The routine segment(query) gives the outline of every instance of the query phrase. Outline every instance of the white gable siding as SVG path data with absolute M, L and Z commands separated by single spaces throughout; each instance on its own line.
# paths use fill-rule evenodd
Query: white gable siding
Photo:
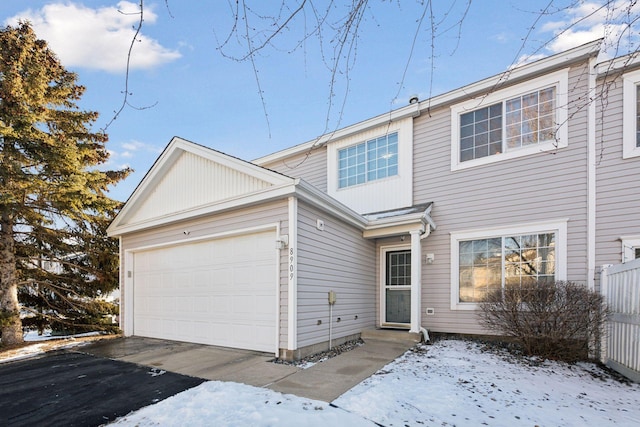
M 269 187 L 269 183 L 189 152 L 183 152 L 171 167 L 163 175 L 150 194 L 139 204 L 139 208 L 126 222 L 135 223 L 219 201 L 260 190 Z
M 120 284 L 126 283 L 126 272 L 130 269 L 126 262 L 127 257 L 123 255 L 129 250 L 154 246 L 207 236 L 269 224 L 280 223 L 280 234 L 288 234 L 287 207 L 287 201 L 283 200 L 262 205 L 220 214 L 203 217 L 189 221 L 183 221 L 166 225 L 161 228 L 157 228 L 122 236 L 121 243 L 121 255 L 122 263 L 120 273 Z M 281 251 L 280 257 L 281 261 L 280 268 L 281 273 L 280 288 L 280 348 L 286 348 L 287 342 L 287 316 L 286 312 L 287 300 L 287 282 L 286 278 L 287 260 L 286 251 Z M 125 288 L 121 288 L 122 306 L 127 305 Z M 121 315 L 121 324 L 124 324 L 124 311 Z
M 364 329 L 373 328 L 375 324 L 376 305 L 375 300 L 376 291 L 375 272 L 375 242 L 363 240 L 362 231 L 345 224 L 316 208 L 301 202 L 298 207 L 298 348 L 329 341 L 329 316 L 328 291 L 336 291 L 337 301 L 333 308 L 333 339 L 359 333 Z M 324 232 L 316 229 L 317 219 L 324 221 Z
M 327 188 L 327 177 L 326 173 L 327 161 L 327 151 L 326 146 L 322 146 L 304 153 L 293 156 L 284 160 L 278 160 L 272 163 L 258 164 L 261 166 L 293 178 L 301 178 L 321 191 L 326 192 Z
M 435 263 L 423 266 L 422 291 L 423 326 L 435 331 L 461 333 L 483 333 L 474 311 L 451 311 L 450 233 L 462 230 L 480 230 L 490 227 L 503 227 L 518 224 L 568 219 L 568 279 L 583 282 L 587 280 L 587 233 L 587 111 L 583 104 L 588 81 L 585 66 L 570 69 L 569 81 L 570 97 L 569 147 L 550 153 L 540 153 L 458 171 L 451 172 L 451 116 L 448 105 L 416 119 L 414 126 L 414 203 L 434 202 L 432 216 L 439 228 L 422 242 L 422 253 L 435 253 Z M 425 316 L 425 308 L 435 308 L 435 315 Z
M 597 121 L 596 154 L 597 185 L 596 190 L 596 266 L 607 264 L 617 264 L 623 261 L 621 237 L 632 236 L 640 237 L 640 157 L 623 158 L 623 95 L 622 78 L 618 76 L 613 84 L 610 84 L 604 95 L 603 103 L 598 102 L 596 116 Z M 630 106 L 635 109 L 635 103 L 631 99 Z M 611 83 L 610 77 L 607 82 Z M 599 80 L 600 85 L 604 82 Z

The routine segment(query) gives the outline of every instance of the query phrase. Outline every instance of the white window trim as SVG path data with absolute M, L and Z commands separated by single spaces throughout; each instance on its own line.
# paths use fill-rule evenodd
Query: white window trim
M 356 146 L 363 145 L 365 152 L 365 167 L 369 164 L 368 149 L 368 143 L 383 137 L 395 134 L 397 139 L 396 146 L 398 153 L 396 154 L 399 158 L 399 153 L 400 149 L 399 144 L 399 132 L 393 131 L 377 137 L 367 139 L 360 142 L 337 149 L 336 152 L 338 156 L 338 162 L 337 171 L 338 175 L 337 184 L 338 184 L 337 191 L 342 191 L 346 189 L 372 183 L 376 181 L 380 181 L 393 178 L 399 175 L 399 169 L 395 175 L 388 175 L 383 178 L 368 179 L 368 174 L 369 170 L 366 168 L 365 174 L 365 181 L 362 183 L 347 185 L 343 187 L 340 187 L 340 179 L 339 174 L 340 170 L 339 163 L 339 155 L 341 151 Z M 387 143 L 388 145 L 388 138 Z
M 622 263 L 626 263 L 635 259 L 635 255 L 634 251 L 636 248 L 640 248 L 640 236 L 637 235 L 633 236 L 624 236 L 620 237 L 622 244 Z
M 331 142 L 327 146 L 327 194 L 337 200 L 358 212 L 373 212 L 409 206 L 413 203 L 413 116 L 400 120 Z M 398 133 L 398 174 L 393 176 L 366 182 L 361 184 L 339 188 L 338 183 L 338 150 L 396 132 Z
M 623 75 L 623 159 L 631 158 L 640 156 L 640 147 L 636 147 L 636 88 L 640 83 L 640 70 L 632 72 Z
M 556 280 L 566 280 L 567 276 L 567 225 L 568 219 L 559 219 L 553 221 L 523 224 L 477 230 L 471 230 L 454 232 L 450 233 L 451 241 L 451 310 L 479 310 L 480 306 L 478 303 L 459 302 L 459 241 L 481 239 L 511 235 L 523 235 L 535 233 L 548 233 L 552 232 L 556 233 L 556 269 L 555 276 Z
M 568 69 L 564 69 L 513 87 L 491 93 L 483 97 L 479 97 L 451 107 L 451 170 L 455 171 L 493 163 L 505 160 L 529 155 L 541 152 L 553 151 L 568 146 L 568 128 L 567 124 L 568 114 Z M 489 156 L 462 162 L 460 160 L 460 140 L 459 136 L 460 126 L 460 115 L 472 111 L 525 94 L 548 87 L 556 85 L 556 122 L 559 126 L 556 134 L 557 140 L 524 147 Z M 503 131 L 503 144 L 505 139 Z

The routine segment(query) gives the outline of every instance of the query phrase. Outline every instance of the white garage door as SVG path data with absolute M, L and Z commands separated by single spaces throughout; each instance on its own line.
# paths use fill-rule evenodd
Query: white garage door
M 276 351 L 276 277 L 275 232 L 269 231 L 138 252 L 134 253 L 133 320 L 134 335 L 215 345 L 271 352 Z

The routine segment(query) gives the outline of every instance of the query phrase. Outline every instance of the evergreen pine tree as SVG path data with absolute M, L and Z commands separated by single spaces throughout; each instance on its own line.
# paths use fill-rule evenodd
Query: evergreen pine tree
M 3 345 L 23 342 L 21 313 L 43 327 L 52 325 L 71 330 L 83 329 L 102 320 L 112 309 L 95 298 L 117 288 L 117 243 L 106 238 L 106 226 L 117 210 L 120 203 L 105 195 L 109 186 L 126 177 L 130 170 L 102 171 L 97 168 L 108 160 L 105 134 L 91 131 L 91 126 L 97 118 L 97 112 L 80 110 L 76 103 L 86 89 L 77 83 L 77 75 L 65 69 L 45 41 L 39 40 L 29 24 L 22 22 L 14 27 L 9 26 L 0 30 L 0 331 Z

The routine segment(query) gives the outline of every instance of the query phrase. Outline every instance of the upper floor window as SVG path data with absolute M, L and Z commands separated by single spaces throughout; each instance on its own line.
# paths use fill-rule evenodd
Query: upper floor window
M 627 73 L 623 76 L 623 158 L 640 157 L 640 70 Z
M 371 181 L 384 178 L 398 174 L 398 132 L 383 136 L 355 145 L 338 150 L 338 187 L 342 188 L 365 183 Z
M 508 89 L 489 94 L 484 97 L 463 103 L 452 107 L 452 170 L 459 169 L 509 158 L 560 148 L 567 145 L 566 108 L 560 108 L 567 105 L 567 86 L 568 72 L 564 70 Z
M 414 201 L 413 194 L 413 126 L 414 118 L 412 114 L 388 122 L 388 116 L 375 125 L 366 121 L 336 133 L 327 144 L 326 190 L 328 195 L 344 204 L 358 213 L 369 213 L 395 209 L 411 205 Z
M 460 158 L 461 162 L 502 153 L 511 150 L 555 139 L 555 120 L 554 113 L 555 109 L 556 87 L 551 87 L 536 91 L 466 113 L 460 115 Z M 503 139 L 503 130 L 507 137 Z

